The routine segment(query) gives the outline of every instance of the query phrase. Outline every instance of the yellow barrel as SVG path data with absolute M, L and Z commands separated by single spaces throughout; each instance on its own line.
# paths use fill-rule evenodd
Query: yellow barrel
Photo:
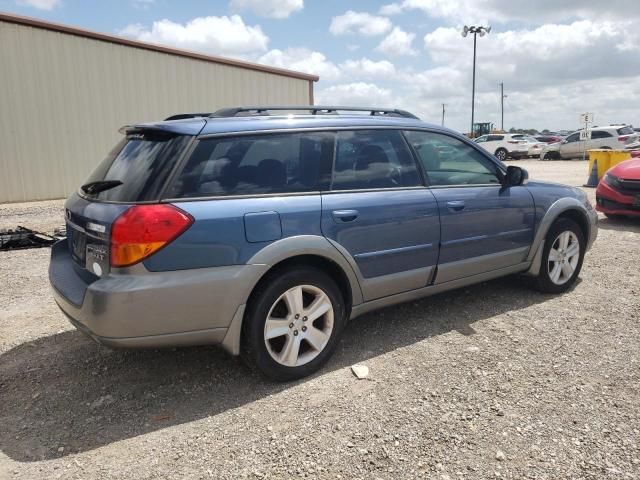
M 591 172 L 593 166 L 593 162 L 597 161 L 598 180 L 600 180 L 607 170 L 619 163 L 632 157 L 630 151 L 624 150 L 594 149 L 590 150 L 588 150 L 589 158 L 589 163 L 588 172 Z

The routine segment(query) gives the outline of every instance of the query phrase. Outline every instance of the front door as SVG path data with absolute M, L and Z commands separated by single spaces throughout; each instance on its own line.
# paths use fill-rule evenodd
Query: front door
M 586 142 L 580 140 L 580 132 L 575 132 L 567 137 L 560 145 L 560 156 L 564 158 L 574 158 L 581 157 L 584 152 L 584 143 Z
M 427 286 L 431 279 L 437 262 L 440 233 L 438 206 L 434 196 L 425 185 L 407 145 L 399 130 L 356 130 L 338 132 L 335 160 L 330 190 L 322 195 L 322 232 L 352 263 L 358 272 L 365 301 Z
M 409 142 L 417 152 L 428 178 L 431 189 L 438 203 L 441 225 L 441 241 L 436 284 L 445 282 L 519 264 L 525 260 L 533 238 L 534 228 L 534 206 L 532 197 L 527 188 L 522 186 L 503 188 L 500 183 L 500 174 L 497 164 L 477 149 L 453 137 L 438 133 L 419 131 L 407 131 L 406 135 Z

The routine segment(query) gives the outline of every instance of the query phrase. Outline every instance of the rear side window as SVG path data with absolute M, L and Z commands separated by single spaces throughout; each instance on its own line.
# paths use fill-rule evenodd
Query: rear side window
M 399 130 L 357 130 L 355 131 L 341 131 L 337 133 L 337 145 L 331 189 L 336 190 L 371 189 L 409 187 L 423 185 L 414 160 L 408 147 Z
M 606 131 L 601 131 L 595 130 L 591 132 L 591 139 L 596 139 L 609 138 L 613 136 L 612 134 Z
M 186 165 L 168 192 L 168 197 L 175 198 L 303 192 L 319 190 L 320 172 L 323 159 L 329 162 L 333 151 L 333 134 L 324 132 L 276 134 L 204 139 L 200 141 Z
M 152 132 L 129 134 L 126 139 L 119 143 L 98 166 L 83 184 L 105 181 L 120 181 L 122 184 L 94 194 L 82 194 L 88 198 L 102 201 L 133 202 L 158 200 L 162 190 L 177 160 L 192 137 Z

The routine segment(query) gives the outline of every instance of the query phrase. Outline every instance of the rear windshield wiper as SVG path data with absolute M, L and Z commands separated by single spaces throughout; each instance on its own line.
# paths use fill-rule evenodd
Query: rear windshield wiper
M 99 181 L 91 182 L 81 186 L 82 191 L 87 194 L 96 194 L 113 188 L 123 184 L 123 182 L 119 180 L 105 180 Z

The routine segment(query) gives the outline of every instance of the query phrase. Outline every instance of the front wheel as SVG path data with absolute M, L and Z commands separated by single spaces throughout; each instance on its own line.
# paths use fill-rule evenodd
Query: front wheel
M 496 150 L 495 155 L 500 161 L 505 161 L 508 155 L 508 151 L 507 150 L 503 148 L 500 148 Z
M 266 375 L 280 381 L 294 380 L 309 375 L 319 369 L 330 357 L 342 332 L 345 322 L 345 307 L 343 297 L 335 282 L 321 270 L 309 267 L 295 267 L 277 273 L 261 283 L 250 301 L 243 325 L 243 356 L 249 364 L 256 367 Z
M 586 245 L 583 232 L 577 223 L 567 218 L 559 218 L 551 227 L 546 236 L 539 274 L 536 279 L 536 288 L 545 293 L 561 293 L 569 289 L 575 282 L 580 272 L 582 266 Z

